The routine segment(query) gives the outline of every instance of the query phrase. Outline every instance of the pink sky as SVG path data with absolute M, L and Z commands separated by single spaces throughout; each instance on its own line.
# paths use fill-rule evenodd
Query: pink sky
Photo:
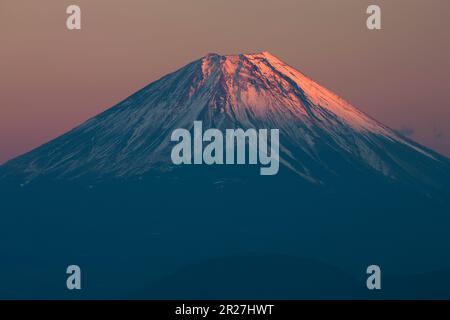
M 209 0 L 150 1 L 136 0 L 80 0 L 76 1 L 54 0 L 29 1 L 1 0 L 0 8 L 0 163 L 29 150 L 61 134 L 125 98 L 143 86 L 209 52 L 215 52 L 223 54 L 268 51 L 303 72 L 322 85 L 335 92 L 369 115 L 395 129 L 402 130 L 415 140 L 450 157 L 450 26 L 450 0 L 412 0 L 376 1 L 382 8 L 382 31 L 373 32 L 365 28 L 365 8 L 374 1 L 354 0 L 275 0 L 271 1 Z M 76 3 L 82 7 L 83 29 L 79 31 L 69 31 L 65 28 L 66 6 Z

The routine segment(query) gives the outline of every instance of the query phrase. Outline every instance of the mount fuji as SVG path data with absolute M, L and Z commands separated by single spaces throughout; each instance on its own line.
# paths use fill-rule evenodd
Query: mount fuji
M 41 178 L 60 180 L 73 180 L 80 179 L 97 180 L 114 178 L 125 179 L 141 178 L 149 174 L 172 172 L 177 169 L 170 161 L 171 144 L 169 135 L 177 128 L 191 129 L 195 120 L 202 121 L 205 128 L 216 128 L 224 130 L 228 128 L 275 128 L 280 130 L 280 162 L 285 173 L 299 178 L 312 184 L 325 186 L 357 176 L 365 180 L 368 175 L 383 178 L 389 183 L 399 183 L 429 194 L 437 190 L 449 190 L 450 172 L 450 160 L 402 136 L 366 115 L 336 95 L 316 83 L 298 71 L 267 52 L 255 54 L 227 55 L 210 54 L 149 85 L 117 105 L 58 138 L 2 166 L 0 177 L 5 178 L 14 177 L 26 182 Z
M 113 107 L 57 138 L 0 166 L 0 192 L 1 196 L 0 241 L 0 253 L 7 263 L 0 265 L 0 273 L 10 275 L 2 284 L 0 295 L 33 298 L 66 297 L 67 293 L 57 281 L 58 268 L 74 261 L 89 268 L 90 276 L 96 279 L 84 293 L 83 298 L 139 297 L 152 298 L 370 298 L 365 287 L 366 267 L 373 263 L 382 266 L 386 281 L 386 297 L 423 297 L 428 292 L 433 297 L 450 297 L 450 291 L 441 278 L 450 276 L 450 237 L 448 232 L 450 205 L 450 159 L 414 142 L 375 120 L 268 52 L 252 54 L 228 55 L 209 54 L 150 84 Z M 172 131 L 182 128 L 193 131 L 194 121 L 202 121 L 204 129 L 279 129 L 280 168 L 276 176 L 260 176 L 259 168 L 243 165 L 174 165 L 171 160 Z M 35 279 L 47 279 L 44 291 L 40 281 Z

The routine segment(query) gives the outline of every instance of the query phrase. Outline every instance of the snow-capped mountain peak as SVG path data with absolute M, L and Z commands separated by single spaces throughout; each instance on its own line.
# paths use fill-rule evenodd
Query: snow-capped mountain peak
M 110 109 L 89 120 L 66 134 L 2 166 L 0 170 L 0 177 L 17 176 L 27 181 L 40 177 L 50 177 L 54 179 L 70 179 L 87 178 L 100 179 L 104 177 L 131 178 L 142 176 L 150 172 L 171 172 L 177 168 L 170 163 L 170 151 L 173 145 L 170 140 L 171 133 L 178 128 L 191 129 L 195 120 L 202 121 L 205 128 L 235 128 L 280 129 L 280 163 L 285 173 L 315 184 L 326 185 L 349 176 L 379 175 L 390 181 L 399 181 L 404 184 L 431 185 L 438 188 L 448 177 L 448 159 L 405 138 L 366 115 L 346 101 L 334 94 L 270 53 L 266 51 L 254 54 L 222 55 L 211 53 L 152 83 Z

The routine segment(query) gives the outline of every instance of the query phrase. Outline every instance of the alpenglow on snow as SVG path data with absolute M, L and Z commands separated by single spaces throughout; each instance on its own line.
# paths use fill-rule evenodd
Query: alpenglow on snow
M 194 121 L 201 121 L 205 130 L 209 128 L 217 128 L 223 132 L 227 129 L 279 129 L 279 158 L 280 170 L 314 185 L 325 185 L 362 172 L 390 181 L 408 185 L 413 184 L 420 189 L 432 189 L 448 188 L 450 166 L 448 159 L 400 135 L 386 126 L 379 123 L 289 65 L 267 52 L 252 54 L 228 55 L 209 54 L 150 84 L 116 105 L 67 133 L 32 151 L 11 161 L 0 167 L 0 178 L 30 181 L 39 178 L 62 180 L 91 179 L 100 180 L 104 178 L 133 179 L 154 172 L 165 174 L 177 169 L 170 159 L 171 151 L 174 145 L 170 138 L 173 131 L 180 128 L 193 130 Z

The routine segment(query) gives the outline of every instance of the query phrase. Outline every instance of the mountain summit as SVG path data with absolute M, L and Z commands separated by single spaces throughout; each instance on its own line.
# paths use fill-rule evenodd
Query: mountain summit
M 159 174 L 178 170 L 170 161 L 171 142 L 170 137 L 172 131 L 178 128 L 192 129 L 194 120 L 203 121 L 204 128 L 237 128 L 280 129 L 280 171 L 315 185 L 329 185 L 346 181 L 351 178 L 355 182 L 375 178 L 425 191 L 447 189 L 450 178 L 450 167 L 448 159 L 415 143 L 369 117 L 336 95 L 268 52 L 253 54 L 227 55 L 210 54 L 152 83 L 113 107 L 58 138 L 0 167 L 0 178 L 17 179 L 28 182 L 38 178 L 62 180 L 118 178 L 123 179 L 141 178 L 153 172 Z
M 1 274 L 7 275 L 0 284 L 0 297 L 23 297 L 27 299 L 73 299 L 73 294 L 61 282 L 61 267 L 71 263 L 83 266 L 95 281 L 89 283 L 89 290 L 82 290 L 80 298 L 115 299 L 126 297 L 141 299 L 372 299 L 376 296 L 365 287 L 367 266 L 374 264 L 382 267 L 387 290 L 382 290 L 382 298 L 442 299 L 450 297 L 448 282 L 450 275 L 450 218 L 450 160 L 413 142 L 374 120 L 268 52 L 254 54 L 228 55 L 210 54 L 152 83 L 113 107 L 56 139 L 0 167 L 0 193 L 1 197 L 0 234 Z M 275 175 L 261 176 L 258 167 L 247 165 L 174 165 L 170 156 L 177 143 L 170 140 L 175 129 L 192 136 L 199 120 L 203 129 L 273 129 L 279 134 L 279 169 Z

